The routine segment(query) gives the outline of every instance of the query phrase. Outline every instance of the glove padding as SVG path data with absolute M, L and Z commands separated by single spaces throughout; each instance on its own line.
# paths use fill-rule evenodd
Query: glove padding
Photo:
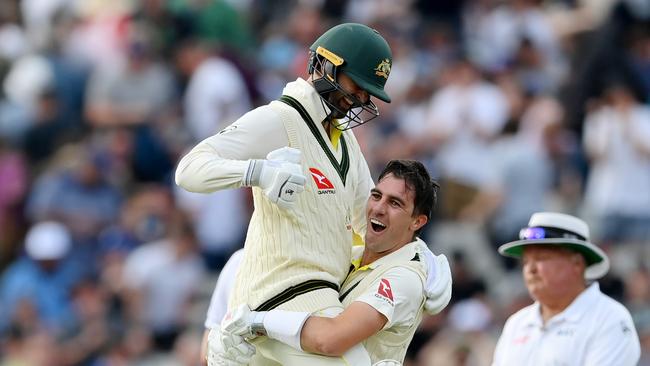
M 442 311 L 448 304 L 451 298 L 452 286 L 452 279 L 450 267 L 446 256 L 442 254 L 437 256 L 432 253 L 426 244 L 422 241 L 422 248 L 421 252 L 425 263 L 427 266 L 427 277 L 425 289 L 426 300 L 424 306 L 424 310 L 429 314 L 434 315 Z
M 398 361 L 390 359 L 384 359 L 386 360 L 381 360 L 373 364 L 372 366 L 402 366 L 402 363 Z
M 294 205 L 299 193 L 303 192 L 306 181 L 305 177 L 300 166 L 301 154 L 300 150 L 288 147 L 284 147 L 270 152 L 267 156 L 268 159 L 250 160 L 248 168 L 243 181 L 243 186 L 257 186 L 261 188 L 269 199 L 281 208 L 286 209 L 290 208 Z
M 234 310 L 227 313 L 222 322 L 222 332 L 245 337 L 249 339 L 259 336 L 267 336 L 283 343 L 295 349 L 302 351 L 300 336 L 303 325 L 310 316 L 310 312 L 295 312 L 276 309 L 269 311 L 265 311 L 259 312 L 250 310 L 246 304 L 242 304 Z
M 251 339 L 265 334 L 263 322 L 266 312 L 259 312 L 251 311 L 247 304 L 242 304 L 233 310 L 227 312 L 221 324 L 221 332 L 226 333 Z
M 247 342 L 243 337 L 228 333 L 224 333 L 218 328 L 212 328 L 209 333 L 208 338 L 208 343 L 206 359 L 209 366 L 239 366 L 248 365 L 256 351 L 254 346 Z

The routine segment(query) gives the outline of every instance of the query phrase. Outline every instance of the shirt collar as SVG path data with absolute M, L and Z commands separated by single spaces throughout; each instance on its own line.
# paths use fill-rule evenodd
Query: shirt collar
M 595 303 L 600 292 L 598 283 L 594 282 L 579 294 L 577 298 L 561 313 L 556 316 L 559 319 L 564 319 L 568 321 L 575 322 L 579 321 L 584 315 Z
M 328 107 L 323 103 L 320 96 L 309 82 L 301 78 L 297 78 L 296 80 L 287 84 L 283 90 L 283 95 L 288 95 L 298 100 L 307 111 L 312 118 L 315 124 L 316 124 L 322 128 L 322 122 L 329 113 L 330 111 Z
M 531 310 L 527 315 L 526 320 L 525 318 L 524 323 L 528 326 L 537 326 L 542 327 L 543 323 L 541 315 L 541 307 L 538 301 L 535 301 L 531 306 Z
M 351 262 L 356 272 L 369 269 L 374 269 L 384 263 L 391 262 L 406 262 L 412 260 L 416 255 L 420 253 L 421 245 L 427 245 L 420 239 L 416 237 L 416 240 L 405 245 L 398 250 L 378 259 L 367 265 L 359 267 L 363 253 L 363 251 L 358 249 L 354 250 Z
M 569 306 L 565 310 L 551 318 L 548 322 L 549 325 L 555 323 L 564 321 L 573 322 L 578 322 L 595 302 L 600 292 L 598 283 L 594 282 L 579 294 Z M 532 306 L 533 308 L 525 322 L 527 325 L 533 325 L 542 326 L 541 307 L 540 303 L 537 300 Z
M 283 94 L 288 95 L 300 101 L 301 105 L 305 108 L 323 135 L 327 137 L 328 135 L 324 129 L 322 122 L 330 112 L 329 108 L 322 100 L 320 96 L 309 82 L 299 77 L 296 81 L 288 83 L 283 90 Z M 328 136 L 334 150 L 338 150 L 338 144 L 342 131 L 332 127 L 332 130 Z M 337 119 L 334 123 L 338 123 Z

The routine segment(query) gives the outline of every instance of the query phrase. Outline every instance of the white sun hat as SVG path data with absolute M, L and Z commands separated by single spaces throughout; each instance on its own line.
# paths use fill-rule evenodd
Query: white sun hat
M 35 260 L 57 260 L 63 258 L 68 252 L 71 246 L 71 239 L 68 229 L 63 225 L 57 222 L 49 221 L 41 222 L 31 227 L 25 239 L 25 248 L 28 255 Z
M 587 266 L 584 277 L 591 280 L 601 278 L 608 272 L 610 265 L 607 255 L 597 246 L 589 241 L 589 227 L 583 220 L 567 214 L 548 212 L 541 212 L 532 214 L 528 226 L 520 231 L 519 240 L 501 245 L 498 250 L 501 255 L 517 258 L 522 256 L 524 247 L 528 245 L 546 245 L 567 248 L 579 252 L 585 258 Z

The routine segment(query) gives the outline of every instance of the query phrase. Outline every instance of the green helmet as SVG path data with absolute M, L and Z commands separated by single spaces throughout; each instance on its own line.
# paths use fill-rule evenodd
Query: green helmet
M 389 76 L 392 64 L 392 55 L 389 45 L 379 32 L 363 24 L 351 23 L 345 23 L 333 27 L 318 38 L 310 48 L 312 52 L 309 68 L 310 75 L 313 72 L 318 55 L 326 59 L 335 67 L 337 72 L 341 71 L 351 78 L 357 85 L 365 90 L 371 95 L 384 101 L 390 103 L 391 99 L 383 89 Z

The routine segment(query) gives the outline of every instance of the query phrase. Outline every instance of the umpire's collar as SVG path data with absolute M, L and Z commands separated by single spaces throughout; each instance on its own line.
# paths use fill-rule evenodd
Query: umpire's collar
M 548 328 L 564 322 L 569 322 L 576 323 L 598 302 L 598 294 L 600 293 L 599 284 L 594 282 L 579 294 L 569 306 L 565 310 L 549 319 L 545 327 Z M 529 313 L 528 319 L 526 319 L 526 324 L 529 326 L 544 326 L 541 314 L 541 305 L 537 300 L 532 306 L 534 307 L 533 311 Z

